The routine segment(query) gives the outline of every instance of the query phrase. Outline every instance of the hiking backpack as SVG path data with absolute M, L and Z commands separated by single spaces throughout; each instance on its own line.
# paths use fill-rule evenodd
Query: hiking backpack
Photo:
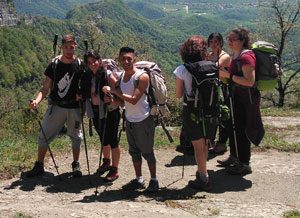
M 167 87 L 166 87 L 164 78 L 161 73 L 161 70 L 156 63 L 147 61 L 139 61 L 141 62 L 137 62 L 133 65 L 138 69 L 142 69 L 141 73 L 139 73 L 135 74 L 134 83 L 134 87 L 138 87 L 139 76 L 143 74 L 143 73 L 147 73 L 149 77 L 149 87 L 148 92 L 145 91 L 150 107 L 150 113 L 151 115 L 157 117 L 155 125 L 157 126 L 159 121 L 161 125 L 168 138 L 171 143 L 175 141 L 173 139 L 172 137 L 166 128 L 163 122 L 159 117 L 165 115 L 169 110 L 166 104 L 167 100 Z
M 161 73 L 161 70 L 156 63 L 147 61 L 139 61 L 134 64 L 135 68 L 141 69 L 146 73 L 148 74 L 149 78 L 149 88 L 148 92 L 144 92 L 147 96 L 151 109 L 151 115 L 155 116 L 160 115 L 165 115 L 169 110 L 166 104 L 167 100 L 167 87 L 166 87 L 164 78 Z M 138 85 L 138 79 L 139 77 L 142 73 L 135 75 L 135 87 L 139 86 Z
M 120 72 L 120 70 L 118 64 L 112 59 L 103 59 L 102 61 L 107 67 L 107 69 L 114 73 L 119 72 Z
M 252 51 L 255 53 L 256 58 L 255 77 L 255 81 L 256 81 L 253 87 L 256 88 L 261 91 L 266 91 L 271 90 L 275 88 L 277 84 L 279 75 L 278 71 L 279 63 L 278 51 L 276 47 L 272 44 L 267 42 L 262 41 L 258 41 L 252 44 L 252 48 L 251 50 L 247 49 L 241 52 L 237 59 L 237 63 L 239 72 L 241 71 L 241 67 L 240 60 L 242 54 Z
M 211 119 L 216 119 L 217 121 L 220 116 L 220 102 L 219 71 L 217 67 L 214 62 L 210 61 L 200 61 L 192 63 L 185 63 L 184 66 L 189 72 L 192 76 L 192 91 L 193 95 L 191 96 L 185 95 L 185 103 L 187 103 L 187 106 L 190 107 L 192 112 L 191 117 L 193 121 L 198 122 Z

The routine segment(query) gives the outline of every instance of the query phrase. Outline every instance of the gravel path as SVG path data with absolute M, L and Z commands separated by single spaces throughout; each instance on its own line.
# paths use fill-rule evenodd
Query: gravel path
M 87 173 L 85 156 L 82 154 L 81 158 L 82 168 L 85 175 L 81 178 L 77 179 L 72 178 L 70 172 L 72 159 L 67 156 L 70 154 L 61 154 L 55 157 L 63 180 L 59 181 L 51 160 L 46 163 L 46 173 L 42 176 L 35 179 L 27 179 L 22 174 L 15 178 L 8 180 L 0 181 L 0 217 L 12 217 L 17 211 L 33 217 L 117 217 L 143 217 L 152 218 L 169 217 L 174 218 L 193 217 L 282 217 L 284 212 L 295 209 L 300 210 L 300 154 L 273 151 L 261 152 L 253 152 L 252 159 L 253 173 L 244 177 L 228 175 L 224 169 L 216 166 L 216 160 L 221 157 L 209 156 L 208 168 L 213 187 L 213 191 L 209 193 L 196 191 L 186 186 L 189 180 L 194 178 L 196 168 L 193 156 L 186 155 L 185 160 L 184 176 L 182 179 L 182 154 L 170 149 L 155 150 L 158 162 L 158 173 L 161 189 L 157 194 L 146 194 L 142 192 L 123 192 L 120 187 L 134 177 L 134 171 L 127 151 L 121 151 L 120 178 L 112 184 L 106 184 L 95 176 L 91 177 L 91 185 Z M 95 172 L 98 159 L 97 150 L 90 150 L 89 155 L 91 166 L 91 173 Z M 149 180 L 149 174 L 145 165 L 143 169 L 146 184 Z M 96 181 L 99 185 L 99 195 L 94 195 Z
M 127 150 L 122 150 L 119 170 L 120 178 L 113 183 L 108 184 L 94 175 L 87 177 L 87 167 L 84 152 L 81 156 L 81 161 L 84 177 L 77 179 L 72 178 L 70 171 L 72 159 L 69 153 L 55 156 L 61 175 L 62 181 L 59 180 L 52 162 L 49 158 L 45 165 L 47 171 L 43 176 L 33 179 L 27 179 L 21 172 L 16 178 L 0 181 L 0 217 L 13 217 L 17 212 L 21 212 L 27 216 L 48 218 L 73 217 L 110 217 L 115 218 L 136 217 L 159 218 L 206 217 L 219 217 L 254 218 L 258 217 L 275 218 L 283 217 L 284 212 L 296 209 L 300 211 L 300 153 L 279 152 L 272 150 L 261 152 L 253 151 L 251 161 L 253 173 L 244 177 L 228 175 L 225 169 L 218 167 L 216 161 L 221 156 L 209 156 L 208 168 L 213 187 L 212 192 L 208 193 L 194 190 L 187 187 L 188 180 L 195 178 L 196 165 L 193 156 L 185 155 L 184 177 L 182 178 L 183 155 L 170 148 L 156 150 L 157 164 L 157 173 L 161 188 L 159 192 L 154 194 L 147 194 L 141 191 L 135 192 L 124 192 L 120 187 L 135 177 L 130 157 Z M 263 117 L 264 123 L 276 127 L 283 127 L 300 125 L 300 118 L 275 117 Z M 93 175 L 96 170 L 99 157 L 98 150 L 89 150 L 90 167 Z M 149 183 L 149 174 L 145 163 L 143 169 L 145 181 Z M 95 188 L 98 183 L 99 194 L 95 195 Z

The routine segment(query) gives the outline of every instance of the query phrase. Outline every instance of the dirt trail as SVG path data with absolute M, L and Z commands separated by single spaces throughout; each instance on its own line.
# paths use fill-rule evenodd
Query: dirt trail
M 160 149 L 155 151 L 158 160 L 157 169 L 161 190 L 154 194 L 147 194 L 143 192 L 128 192 L 122 191 L 121 187 L 135 176 L 128 151 L 122 150 L 119 171 L 121 177 L 112 184 L 107 184 L 95 176 L 91 176 L 91 184 L 88 176 L 85 156 L 83 151 L 80 159 L 84 176 L 78 179 L 72 178 L 70 173 L 72 160 L 69 153 L 55 156 L 63 181 L 59 181 L 51 159 L 46 162 L 46 172 L 43 176 L 33 179 L 26 179 L 22 173 L 13 179 L 0 181 L 0 217 L 11 217 L 17 212 L 22 212 L 28 216 L 48 218 L 73 217 L 111 217 L 115 218 L 128 217 L 166 218 L 199 217 L 243 217 L 247 218 L 262 217 L 282 217 L 284 212 L 295 209 L 300 210 L 300 153 L 279 152 L 272 150 L 261 152 L 253 151 L 251 165 L 254 173 L 243 177 L 227 175 L 225 169 L 217 167 L 216 160 L 222 156 L 209 156 L 208 168 L 213 187 L 213 191 L 209 193 L 196 191 L 187 187 L 188 180 L 195 178 L 196 165 L 193 156 L 186 155 L 185 160 L 184 177 L 182 178 L 182 169 L 183 158 L 182 153 L 177 152 L 173 149 Z M 89 150 L 90 165 L 92 175 L 96 170 L 99 156 L 97 150 Z M 149 174 L 145 163 L 143 167 L 144 177 L 148 185 L 149 179 Z M 97 181 L 99 185 L 99 196 L 94 194 Z
M 283 212 L 294 209 L 300 209 L 300 154 L 290 153 L 281 153 L 274 151 L 262 152 L 254 152 L 252 158 L 253 173 L 244 177 L 236 176 L 229 176 L 224 169 L 216 166 L 217 157 L 210 157 L 208 164 L 209 173 L 214 187 L 212 193 L 198 192 L 187 187 L 188 180 L 193 179 L 196 168 L 193 156 L 187 155 L 185 159 L 184 177 L 182 180 L 182 154 L 170 149 L 156 151 L 158 162 L 158 177 L 160 182 L 161 190 L 155 194 L 146 194 L 142 192 L 125 192 L 121 190 L 121 186 L 133 178 L 134 174 L 127 151 L 122 152 L 120 171 L 120 178 L 112 184 L 106 184 L 92 175 L 92 185 L 89 184 L 84 156 L 80 157 L 85 177 L 76 180 L 70 176 L 70 165 L 72 161 L 65 153 L 56 157 L 63 180 L 59 181 L 51 160 L 46 165 L 47 172 L 44 176 L 29 180 L 22 175 L 13 179 L 1 181 L 0 186 L 0 217 L 12 217 L 16 212 L 20 211 L 33 217 L 145 217 L 149 218 L 168 217 L 208 217 L 212 216 L 219 217 L 282 217 Z M 98 158 L 97 151 L 90 151 L 90 163 L 97 163 Z M 100 195 L 94 196 L 96 182 L 99 182 L 99 189 Z M 144 176 L 147 183 L 149 175 L 147 170 L 144 166 Z M 91 166 L 91 171 L 96 172 L 95 164 Z

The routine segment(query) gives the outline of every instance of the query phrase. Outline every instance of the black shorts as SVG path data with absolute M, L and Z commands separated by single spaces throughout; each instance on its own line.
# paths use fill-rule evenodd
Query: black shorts
M 217 120 L 215 119 L 205 120 L 203 124 L 202 120 L 197 119 L 197 115 L 195 115 L 190 107 L 184 106 L 183 107 L 183 128 L 186 134 L 187 138 L 187 140 L 191 141 L 198 140 L 202 138 L 211 139 L 213 139 L 215 134 L 215 129 L 217 125 Z
M 105 118 L 101 119 L 99 119 L 99 110 L 97 105 L 92 105 L 93 110 L 94 114 L 93 123 L 96 130 L 100 138 L 100 140 L 102 143 L 104 126 L 105 126 L 105 132 L 104 141 L 103 145 L 105 146 L 110 145 L 112 149 L 113 148 L 117 148 L 118 146 L 118 130 L 120 119 L 120 113 L 119 108 L 116 109 L 112 111 L 108 111 L 107 116 L 107 121 Z

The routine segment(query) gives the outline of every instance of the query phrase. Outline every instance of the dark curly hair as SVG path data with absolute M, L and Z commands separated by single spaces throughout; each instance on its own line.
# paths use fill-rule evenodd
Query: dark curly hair
M 249 30 L 247 28 L 243 28 L 240 27 L 236 28 L 230 31 L 232 32 L 239 36 L 239 40 L 244 40 L 243 47 L 247 49 L 250 49 L 252 46 L 250 40 Z
M 89 50 L 85 52 L 84 57 L 84 61 L 87 66 L 88 64 L 88 58 L 90 58 L 90 57 L 98 60 L 102 63 L 98 70 L 97 71 L 95 77 L 96 75 L 96 80 L 95 95 L 101 91 L 103 86 L 108 84 L 106 72 L 107 70 L 107 66 L 104 64 L 103 63 L 100 55 L 97 51 L 93 50 Z M 99 90 L 99 84 L 100 82 L 100 86 L 101 90 Z
M 207 56 L 207 43 L 205 39 L 199 36 L 195 35 L 188 39 L 181 45 L 179 53 L 180 53 L 182 60 L 186 63 L 191 63 L 204 60 Z

